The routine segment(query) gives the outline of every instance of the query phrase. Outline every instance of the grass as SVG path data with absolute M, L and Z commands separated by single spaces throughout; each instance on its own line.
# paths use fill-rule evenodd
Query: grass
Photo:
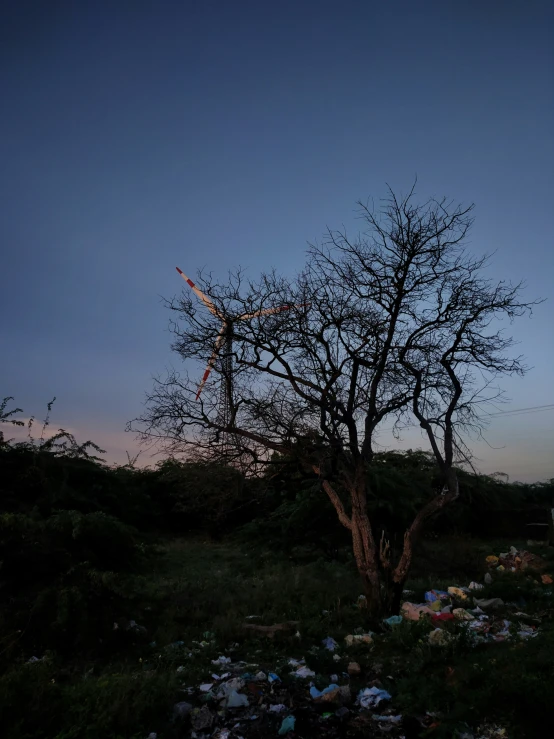
M 276 671 L 292 691 L 306 692 L 289 674 L 288 658 L 303 658 L 316 673 L 315 683 L 320 689 L 329 683 L 332 673 L 342 674 L 351 659 L 360 663 L 361 677 L 351 679 L 353 692 L 376 680 L 392 694 L 395 711 L 414 718 L 433 711 L 439 714 L 438 724 L 428 735 L 434 737 L 454 736 L 455 727 L 491 720 L 506 726 L 514 739 L 541 736 L 538 729 L 554 702 L 554 631 L 551 618 L 554 611 L 553 591 L 522 575 L 508 573 L 480 592 L 481 597 L 501 597 L 507 602 L 520 602 L 525 612 L 542 620 L 540 635 L 528 641 L 476 646 L 462 629 L 446 647 L 432 647 L 427 642 L 430 624 L 405 622 L 375 638 L 374 644 L 344 648 L 344 636 L 364 628 L 364 612 L 357 605 L 360 588 L 354 569 L 345 562 L 307 559 L 302 551 L 290 559 L 277 552 L 248 548 L 231 542 L 215 543 L 199 539 L 176 539 L 165 542 L 147 575 L 130 577 L 125 581 L 133 611 L 122 615 L 147 629 L 145 635 L 120 628 L 106 636 L 113 648 L 103 660 L 62 662 L 55 654 L 36 664 L 15 663 L 0 679 L 0 726 L 11 739 L 139 739 L 154 731 L 163 739 L 191 735 L 171 721 L 173 703 L 189 698 L 184 688 L 199 686 L 215 668 L 210 662 L 222 654 L 257 665 L 254 670 Z M 485 555 L 508 549 L 507 542 L 483 542 L 457 538 L 425 542 L 408 586 L 415 593 L 410 598 L 419 603 L 426 589 L 468 584 L 471 579 L 483 580 Z M 243 630 L 246 618 L 256 614 L 255 623 L 268 625 L 289 620 L 299 621 L 298 632 L 277 633 L 273 639 Z M 340 663 L 321 644 L 321 639 L 330 635 L 340 643 Z M 542 552 L 554 571 L 554 550 L 545 547 Z M 359 735 L 370 736 L 367 727 Z

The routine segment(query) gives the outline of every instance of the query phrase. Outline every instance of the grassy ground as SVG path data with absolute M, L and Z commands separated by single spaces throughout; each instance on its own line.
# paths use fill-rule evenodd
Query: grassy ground
M 391 735 L 446 737 L 488 722 L 506 728 L 506 735 L 515 739 L 544 736 L 540 728 L 554 704 L 554 638 L 552 589 L 523 574 L 506 574 L 478 594 L 519 604 L 505 609 L 507 618 L 517 608 L 525 612 L 529 623 L 541 623 L 538 637 L 524 641 L 515 637 L 504 643 L 473 646 L 465 630 L 446 626 L 453 639 L 444 647 L 429 646 L 427 639 L 431 624 L 407 622 L 376 635 L 372 645 L 345 646 L 344 636 L 368 628 L 364 612 L 359 605 L 359 582 L 351 563 L 316 559 L 308 551 L 296 551 L 290 559 L 277 552 L 247 549 L 241 544 L 178 539 L 166 542 L 147 575 L 131 578 L 126 583 L 133 609 L 110 635 L 108 656 L 102 660 L 61 662 L 54 654 L 36 663 L 15 665 L 0 680 L 0 721 L 13 739 L 139 739 L 155 731 L 160 739 L 191 736 L 189 724 L 172 721 L 172 706 L 180 701 L 203 705 L 198 686 L 226 668 L 211 663 L 221 655 L 245 662 L 243 672 L 276 671 L 282 679 L 279 695 L 297 715 L 296 737 L 385 736 L 377 723 L 354 708 L 347 723 L 326 715 L 338 706 L 314 706 L 307 694 L 308 681 L 290 677 L 289 658 L 303 659 L 316 674 L 314 681 L 321 690 L 335 673 L 343 685 L 348 662 L 359 662 L 360 674 L 349 679 L 353 694 L 373 683 L 391 693 L 393 713 L 404 715 L 404 723 Z M 524 542 L 478 542 L 452 538 L 426 542 L 414 565 L 410 599 L 420 603 L 425 590 L 482 581 L 485 556 Z M 281 716 L 243 723 L 232 736 L 277 736 Z M 271 624 L 298 620 L 298 626 L 271 639 L 243 628 L 244 623 Z M 338 660 L 320 642 L 329 635 L 339 643 Z M 252 686 L 251 705 L 266 700 L 269 687 L 265 684 L 258 695 Z M 554 566 L 554 550 L 546 548 L 539 552 Z M 142 629 L 128 628 L 130 618 Z M 217 719 L 230 727 L 228 717 Z

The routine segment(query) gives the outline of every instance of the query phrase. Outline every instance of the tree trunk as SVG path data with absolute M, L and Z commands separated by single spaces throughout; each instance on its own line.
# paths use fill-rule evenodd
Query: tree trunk
M 364 464 L 359 464 L 353 478 L 345 480 L 347 490 L 350 496 L 352 512 L 349 517 L 340 498 L 328 480 L 322 480 L 322 485 L 337 512 L 340 522 L 351 532 L 353 552 L 357 568 L 361 578 L 370 618 L 376 620 L 399 614 L 403 590 L 411 566 L 414 546 L 426 520 L 458 497 L 458 479 L 453 470 L 447 478 L 447 488 L 430 500 L 418 513 L 404 535 L 402 552 L 396 567 L 392 566 L 390 547 L 383 534 L 378 546 L 373 532 L 367 511 L 367 492 L 366 474 Z M 313 465 L 316 474 L 320 474 L 319 467 Z

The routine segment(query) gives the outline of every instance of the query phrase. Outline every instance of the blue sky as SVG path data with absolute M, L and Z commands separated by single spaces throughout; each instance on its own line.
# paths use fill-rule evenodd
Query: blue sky
M 497 250 L 493 274 L 513 280 L 527 279 L 527 296 L 551 298 L 513 329 L 534 370 L 524 379 L 505 382 L 514 409 L 554 402 L 552 329 L 554 254 L 552 231 L 554 96 L 554 6 L 549 2 L 372 2 L 366 1 L 240 2 L 83 2 L 13 3 L 3 7 L 0 28 L 0 83 L 4 108 L 0 119 L 1 351 L 0 395 L 13 395 L 26 414 L 40 414 L 54 394 L 53 425 L 73 428 L 80 439 L 91 438 L 108 449 L 108 459 L 120 461 L 137 445 L 124 430 L 125 422 L 138 414 L 151 377 L 174 360 L 169 349 L 168 313 L 159 302 L 183 289 L 175 265 L 193 276 L 200 267 L 222 276 L 234 265 L 248 266 L 251 276 L 270 267 L 292 274 L 303 264 L 305 244 L 320 237 L 326 226 L 356 229 L 355 200 L 383 196 L 386 182 L 404 192 L 417 174 L 420 198 L 435 195 L 477 204 L 470 248 L 477 252 Z M 513 479 L 536 480 L 554 476 L 554 411 L 493 421 L 487 437 L 492 447 L 475 445 L 482 471 L 505 470 Z M 405 445 L 419 446 L 419 437 L 405 439 Z

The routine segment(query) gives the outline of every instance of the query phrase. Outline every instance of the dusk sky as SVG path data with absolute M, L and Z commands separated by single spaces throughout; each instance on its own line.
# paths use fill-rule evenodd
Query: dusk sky
M 499 279 L 527 280 L 526 296 L 547 298 L 530 319 L 521 319 L 512 330 L 533 369 L 526 378 L 505 381 L 512 410 L 554 404 L 553 298 L 554 245 L 552 221 L 554 186 L 554 5 L 551 1 L 411 2 L 249 0 L 52 2 L 6 2 L 0 12 L 0 143 L 1 323 L 0 398 L 11 394 L 27 415 L 44 416 L 48 400 L 57 395 L 51 422 L 108 449 L 107 460 L 121 462 L 138 444 L 124 430 L 126 422 L 139 414 L 152 377 L 180 359 L 170 351 L 169 312 L 160 303 L 184 289 L 175 265 L 194 278 L 200 267 L 223 279 L 231 267 L 244 266 L 252 277 L 272 267 L 291 276 L 302 267 L 307 242 L 319 239 L 327 226 L 357 231 L 355 201 L 383 197 L 387 184 L 405 193 L 418 175 L 418 199 L 442 195 L 477 207 L 469 246 L 474 253 L 496 250 L 491 273 Z M 485 443 L 473 445 L 480 471 L 503 470 L 514 480 L 533 481 L 554 477 L 554 408 L 540 412 L 492 419 Z M 418 432 L 405 438 L 402 447 L 424 446 Z M 395 442 L 383 433 L 382 444 L 394 448 Z

